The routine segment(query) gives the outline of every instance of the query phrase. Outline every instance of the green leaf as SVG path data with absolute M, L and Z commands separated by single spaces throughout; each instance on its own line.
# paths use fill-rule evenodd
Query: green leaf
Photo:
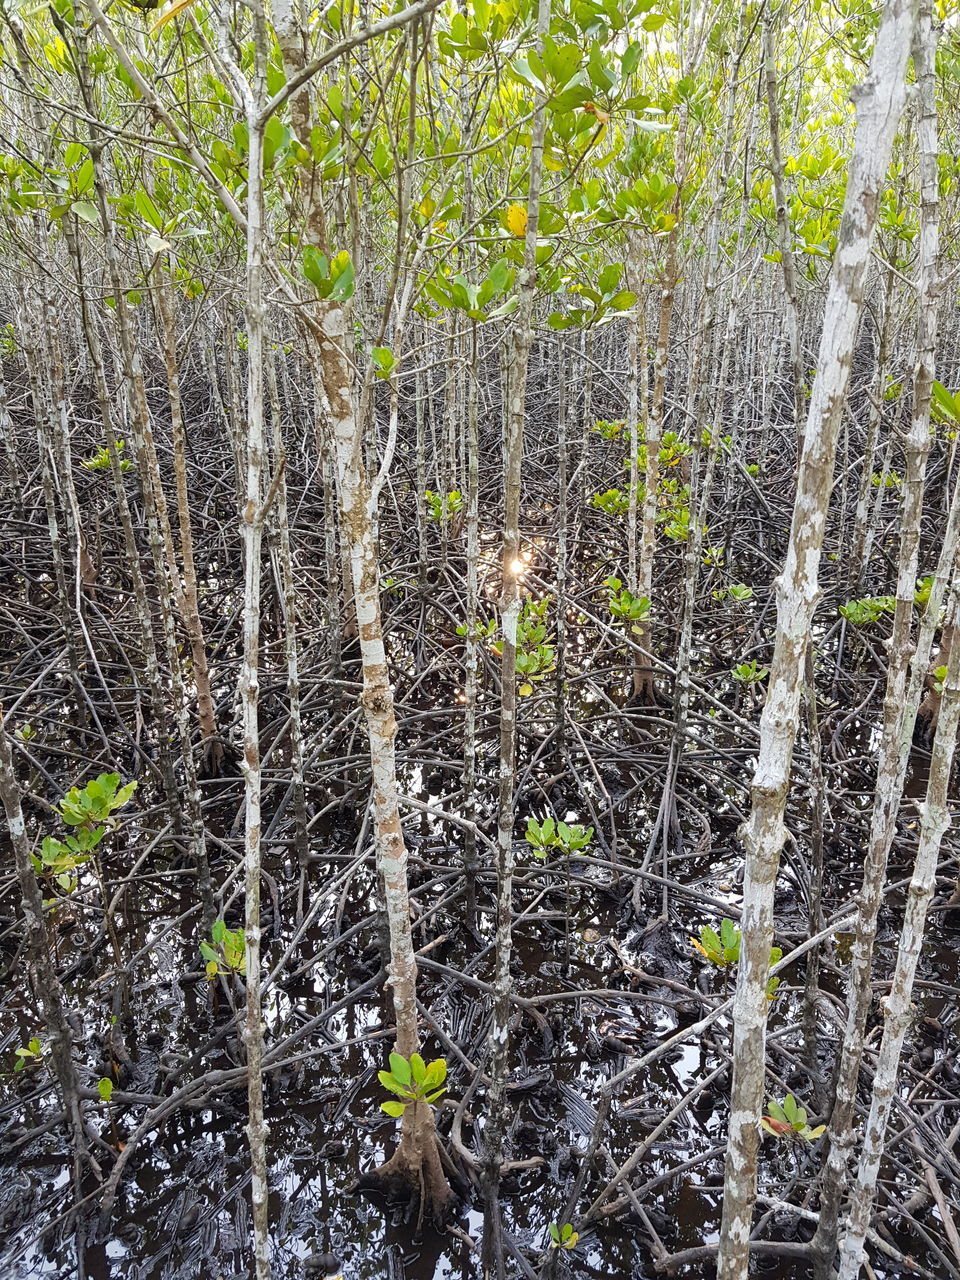
M 389 1056 L 390 1070 L 394 1079 L 398 1080 L 403 1086 L 409 1085 L 411 1078 L 411 1065 L 403 1056 L 393 1051 Z
M 404 1114 L 407 1104 L 395 1101 L 386 1101 L 381 1104 L 381 1109 L 389 1115 L 395 1118 L 400 1118 Z
M 430 1062 L 428 1066 L 424 1083 L 426 1087 L 431 1089 L 438 1085 L 443 1084 L 447 1077 L 447 1062 L 443 1059 L 438 1059 Z
M 631 75 L 636 69 L 640 62 L 643 50 L 640 42 L 634 42 L 627 49 L 623 55 L 621 61 L 621 70 L 624 77 Z
M 329 280 L 329 264 L 327 258 L 314 246 L 308 245 L 304 247 L 302 259 L 302 270 L 305 277 L 317 289 L 322 292 Z
M 422 1086 L 426 1078 L 427 1072 L 427 1067 L 421 1055 L 417 1053 L 413 1053 L 409 1061 L 414 1081 L 418 1086 Z
M 397 366 L 398 362 L 392 351 L 389 347 L 375 347 L 370 354 L 378 377 L 388 378 Z
M 158 232 L 162 232 L 164 225 L 163 217 L 150 195 L 145 190 L 141 189 L 134 193 L 134 203 L 138 212 L 143 219 Z
M 933 405 L 937 415 L 952 422 L 960 422 L 960 406 L 957 402 L 957 398 L 938 381 L 934 381 L 932 389 Z
M 491 320 L 505 317 L 513 313 L 519 305 L 520 299 L 519 294 L 514 294 L 498 307 L 491 311 L 487 315 L 487 319 Z
M 706 948 L 714 950 L 719 953 L 724 949 L 720 937 L 710 926 L 704 926 L 701 930 L 701 940 Z
M 111 1099 L 114 1087 L 113 1081 L 107 1077 L 103 1077 L 98 1082 L 97 1088 L 101 1099 L 108 1103 Z
M 378 1078 L 382 1086 L 390 1092 L 404 1098 L 408 1098 L 411 1092 L 409 1088 L 394 1077 L 391 1073 L 381 1070 L 378 1074 Z
M 118 791 L 112 803 L 112 809 L 119 808 L 126 804 L 135 792 L 138 786 L 137 781 L 131 781 Z
M 507 258 L 500 258 L 491 269 L 486 278 L 486 282 L 490 289 L 490 297 L 499 296 L 509 285 L 514 273 Z
M 291 138 L 290 129 L 274 114 L 269 120 L 264 130 L 263 149 L 263 166 L 265 171 L 272 168 L 278 154 L 288 146 Z
M 354 267 L 347 253 L 338 254 L 331 267 L 331 274 L 335 276 L 335 281 L 330 296 L 337 301 L 346 301 L 351 297 L 354 291 Z M 333 271 L 339 262 L 341 263 L 339 271 Z
M 71 204 L 71 212 L 80 219 L 92 225 L 99 225 L 99 214 L 97 208 L 91 203 L 84 201 L 76 201 Z
M 74 178 L 74 190 L 77 195 L 84 195 L 92 186 L 94 181 L 95 173 L 92 159 L 88 158 L 82 165 Z
M 783 1106 L 775 1100 L 771 1099 L 768 1107 L 770 1115 L 773 1119 L 778 1120 L 787 1124 L 791 1123 L 787 1115 Z

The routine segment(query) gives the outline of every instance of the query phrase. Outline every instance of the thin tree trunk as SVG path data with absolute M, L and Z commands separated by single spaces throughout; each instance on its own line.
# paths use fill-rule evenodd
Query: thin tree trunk
M 933 746 L 925 803 L 921 809 L 919 843 L 909 889 L 896 962 L 888 993 L 883 999 L 883 1033 L 874 1069 L 873 1090 L 857 1178 L 851 1194 L 847 1229 L 840 1242 L 839 1280 L 857 1280 L 864 1260 L 864 1246 L 885 1147 L 886 1128 L 895 1097 L 899 1065 L 905 1037 L 913 1019 L 912 990 L 925 930 L 926 915 L 936 889 L 936 875 L 941 842 L 950 824 L 948 792 L 960 719 L 960 646 L 952 646 L 944 685 L 942 706 Z M 960 626 L 960 581 L 955 572 L 947 614 L 948 626 Z
M 265 228 L 264 223 L 263 154 L 264 126 L 261 115 L 266 96 L 266 71 L 271 41 L 261 0 L 250 0 L 253 40 L 252 83 L 234 61 L 226 12 L 222 13 L 219 34 L 220 55 L 243 104 L 248 136 L 247 155 L 245 290 L 245 323 L 247 340 L 246 425 L 242 431 L 237 376 L 232 376 L 232 415 L 238 442 L 238 489 L 242 489 L 240 527 L 244 550 L 243 649 L 239 683 L 243 737 L 245 943 L 246 1004 L 243 1037 L 247 1071 L 248 1117 L 246 1129 L 250 1154 L 254 1265 L 257 1280 L 270 1280 L 272 1272 L 270 1253 L 267 1146 L 268 1131 L 264 1114 L 260 894 L 262 858 L 262 775 L 259 736 L 259 682 L 263 526 L 276 488 L 265 493 L 265 306 L 263 276 Z M 228 364 L 232 359 L 237 343 L 230 327 Z
M 191 648 L 193 682 L 196 688 L 198 721 L 207 756 L 207 771 L 216 776 L 222 759 L 223 748 L 219 741 L 202 623 L 199 612 L 198 587 L 194 557 L 192 525 L 189 504 L 189 490 L 186 466 L 186 436 L 182 408 L 172 292 L 169 276 L 159 259 L 153 273 L 156 305 L 171 417 L 172 448 L 183 575 L 182 587 L 178 597 L 178 605 Z M 175 586 L 180 584 L 175 561 L 168 566 Z
M 926 464 L 930 448 L 930 404 L 936 351 L 938 231 L 937 127 L 932 65 L 934 45 L 928 8 L 923 6 L 913 55 L 921 94 L 921 227 L 918 272 L 918 356 L 914 379 L 913 414 L 905 443 L 906 465 L 902 495 L 900 553 L 895 611 L 890 642 L 883 725 L 873 808 L 848 983 L 846 1028 L 841 1048 L 829 1135 L 829 1150 L 821 1178 L 821 1209 L 814 1245 L 819 1280 L 832 1274 L 840 1207 L 849 1156 L 855 1140 L 853 1127 L 864 1032 L 872 998 L 871 979 L 878 917 L 883 898 L 889 852 L 895 835 L 914 725 L 946 579 L 950 573 L 956 546 L 960 492 L 955 493 L 935 580 L 921 626 L 908 687 L 915 586 L 917 580 Z
M 270 393 L 273 459 L 273 473 L 276 478 L 276 527 L 279 564 L 284 656 L 286 665 L 291 765 L 291 786 L 294 814 L 294 838 L 302 883 L 306 873 L 309 846 L 307 824 L 304 741 L 301 707 L 300 669 L 296 591 L 288 516 L 285 449 L 283 437 L 281 408 L 274 360 L 270 355 L 267 367 Z
M 518 632 L 521 611 L 519 522 L 528 367 L 533 335 L 533 307 L 536 289 L 536 253 L 546 120 L 546 98 L 539 94 L 532 124 L 524 263 L 518 279 L 519 303 L 508 339 L 505 378 L 504 467 L 504 523 L 500 602 L 502 635 L 500 735 L 496 885 L 497 892 L 493 1013 L 489 1042 L 490 1087 L 488 1092 L 483 1179 L 485 1210 L 482 1262 L 485 1275 L 503 1280 L 505 1263 L 500 1220 L 499 1181 L 507 1123 L 506 1086 L 510 1043 L 512 923 L 514 792 L 516 752 L 516 667 Z M 540 53 L 550 24 L 551 0 L 539 0 L 536 45 Z
M 741 1280 L 748 1275 L 750 1230 L 756 1193 L 759 1122 L 764 1099 L 768 969 L 772 941 L 775 884 L 785 832 L 784 817 L 797 725 L 805 655 L 819 592 L 818 573 L 833 478 L 836 445 L 860 315 L 880 196 L 906 94 L 905 73 L 913 26 L 912 0 L 887 0 L 866 82 L 856 94 L 857 128 L 850 164 L 843 212 L 827 298 L 818 363 L 803 442 L 792 526 L 785 563 L 778 581 L 778 627 L 753 784 L 751 812 L 743 831 L 745 855 L 741 953 L 734 1007 L 733 1077 L 717 1280 Z
M 417 965 L 412 942 L 410 901 L 407 879 L 407 852 L 400 821 L 395 749 L 396 727 L 392 689 L 387 666 L 379 598 L 380 566 L 373 535 L 372 509 L 377 497 L 368 484 L 362 457 L 362 433 L 356 412 L 352 368 L 346 353 L 347 332 L 343 310 L 330 302 L 317 306 L 319 317 L 318 350 L 337 467 L 341 533 L 349 553 L 362 666 L 363 691 L 361 699 L 369 738 L 372 773 L 372 802 L 377 864 L 382 883 L 390 946 L 389 984 L 393 995 L 397 1051 L 407 1058 L 419 1049 L 416 996 Z M 362 1183 L 398 1191 L 421 1204 L 421 1211 L 440 1221 L 447 1215 L 452 1197 L 441 1164 L 431 1106 L 420 1104 L 408 1107 L 402 1119 L 400 1147 L 386 1165 L 363 1176 Z
M 22 906 L 30 983 L 42 1013 L 51 1062 L 59 1083 L 77 1158 L 87 1152 L 79 1096 L 79 1081 L 73 1059 L 73 1039 L 67 1017 L 65 998 L 52 958 L 43 911 L 43 904 L 31 855 L 31 845 L 27 835 L 13 763 L 10 742 L 2 722 L 2 708 L 0 708 L 0 802 L 3 806 L 12 847 Z M 97 1171 L 96 1164 L 91 1159 L 91 1166 Z
M 778 247 L 783 278 L 786 303 L 786 324 L 791 370 L 795 426 L 798 434 L 803 420 L 804 379 L 799 330 L 796 266 L 793 251 L 793 238 L 788 211 L 788 197 L 780 136 L 780 115 L 776 68 L 776 43 L 772 0 L 768 0 L 764 9 L 763 26 L 763 77 L 767 103 L 770 152 L 770 167 L 774 192 Z

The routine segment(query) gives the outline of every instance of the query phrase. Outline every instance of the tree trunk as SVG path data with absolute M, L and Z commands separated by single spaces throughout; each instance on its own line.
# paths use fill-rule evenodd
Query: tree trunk
M 891 639 L 875 794 L 848 982 L 846 1027 L 842 1042 L 833 1109 L 829 1125 L 829 1148 L 821 1179 L 821 1207 L 814 1247 L 819 1280 L 832 1275 L 840 1208 L 848 1159 L 855 1140 L 853 1125 L 865 1027 L 872 1000 L 873 957 L 878 917 L 884 894 L 888 856 L 894 840 L 922 681 L 926 675 L 934 627 L 939 617 L 944 585 L 951 571 L 956 545 L 960 493 L 955 495 L 934 585 L 922 622 L 908 687 L 915 586 L 918 572 L 925 471 L 930 448 L 930 404 L 936 346 L 938 230 L 937 126 L 932 77 L 932 41 L 929 12 L 922 12 L 913 59 L 921 92 L 921 238 L 918 271 L 918 359 L 914 377 L 913 414 L 905 443 L 906 465 L 902 495 L 900 552 L 896 602 Z
M 352 368 L 346 352 L 347 332 L 343 310 L 330 302 L 318 304 L 318 350 L 337 467 L 341 533 L 349 554 L 362 666 L 362 702 L 370 744 L 375 845 L 389 933 L 390 959 L 388 982 L 393 994 L 397 1051 L 407 1058 L 419 1049 L 416 997 L 417 964 L 413 947 L 407 873 L 407 851 L 401 827 L 395 753 L 396 724 L 392 690 L 387 666 L 379 598 L 380 566 L 373 535 L 372 497 L 362 460 L 362 432 L 356 415 Z M 399 1149 L 384 1166 L 364 1174 L 360 1183 L 407 1199 L 434 1220 L 441 1223 L 449 1212 L 453 1199 L 443 1171 L 431 1107 L 422 1104 L 408 1107 L 402 1119 Z
M 536 254 L 544 141 L 546 130 L 546 99 L 541 93 L 537 98 L 532 127 L 524 263 L 518 279 L 519 307 L 508 339 L 504 415 L 504 523 L 500 602 L 502 637 L 500 735 L 496 885 L 497 892 L 493 1013 L 489 1043 L 489 1072 L 491 1080 L 487 1101 L 483 1179 L 485 1210 L 482 1262 L 485 1273 L 503 1280 L 505 1264 L 500 1226 L 499 1179 L 507 1124 L 506 1082 L 509 1060 L 509 1022 L 511 1010 L 512 896 L 515 859 L 513 847 L 517 693 L 516 682 L 517 639 L 521 608 L 519 576 L 521 571 L 519 525 L 528 362 L 533 335 L 532 316 L 536 285 Z M 541 52 L 550 21 L 550 0 L 538 0 L 537 47 Z
M 804 436 L 792 525 L 785 563 L 778 581 L 778 626 L 752 792 L 752 810 L 743 831 L 745 858 L 741 953 L 734 1007 L 733 1077 L 717 1280 L 741 1280 L 748 1275 L 750 1230 L 756 1190 L 759 1121 L 764 1099 L 768 968 L 773 935 L 774 894 L 781 850 L 785 836 L 784 818 L 797 725 L 805 655 L 819 592 L 818 573 L 833 478 L 837 436 L 843 411 L 882 186 L 906 95 L 905 72 L 913 26 L 912 0 L 887 0 L 866 82 L 855 95 L 858 119 L 842 217 L 826 305 L 818 365 Z

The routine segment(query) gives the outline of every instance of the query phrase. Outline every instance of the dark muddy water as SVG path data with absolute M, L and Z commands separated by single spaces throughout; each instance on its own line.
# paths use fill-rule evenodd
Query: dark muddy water
M 535 1267 L 546 1245 L 548 1224 L 561 1216 L 577 1148 L 585 1145 L 603 1081 L 676 1029 L 685 1001 L 664 987 L 659 1005 L 656 984 L 630 985 L 623 962 L 719 996 L 724 982 L 696 962 L 687 938 L 712 916 L 687 899 L 675 898 L 671 925 L 645 938 L 629 917 L 624 889 L 605 869 L 574 867 L 569 970 L 562 915 L 566 892 L 562 866 L 551 873 L 557 887 L 539 905 L 555 918 L 526 920 L 517 927 L 517 991 L 528 996 L 568 989 L 605 992 L 554 1004 L 549 1011 L 549 1035 L 525 1022 L 517 1030 L 516 1078 L 530 1085 L 514 1093 L 514 1158 L 541 1158 L 540 1165 L 507 1176 L 504 1200 L 506 1230 Z M 55 1106 L 45 1067 L 3 1081 L 2 1120 L 7 1151 L 0 1191 L 0 1274 L 11 1279 L 83 1277 L 93 1280 L 239 1280 L 248 1276 L 248 1181 L 242 1090 L 209 1105 L 177 1110 L 143 1141 L 125 1176 L 111 1224 L 100 1238 L 91 1226 L 79 1257 L 74 1226 L 56 1223 L 69 1204 L 71 1175 L 58 1131 L 25 1142 L 21 1125 L 43 1125 Z M 478 1258 L 462 1235 L 441 1235 L 392 1221 L 386 1207 L 351 1190 L 358 1175 L 389 1153 L 395 1123 L 378 1110 L 383 1094 L 375 1078 L 389 1045 L 383 1001 L 360 998 L 330 1020 L 302 1058 L 269 1077 L 272 1247 L 275 1275 L 291 1279 L 309 1274 L 318 1254 L 335 1253 L 345 1280 L 475 1278 Z M 123 941 L 161 939 L 138 966 L 131 1001 L 139 1034 L 128 1038 L 131 1090 L 151 1091 L 161 1072 L 203 1045 L 220 1017 L 205 983 L 180 979 L 197 968 L 196 941 L 189 927 L 168 929 L 188 898 L 141 888 Z M 623 1161 L 687 1090 L 724 1064 L 728 1027 L 723 1019 L 704 1038 L 672 1050 L 627 1086 L 608 1126 L 606 1144 L 613 1162 Z M 670 1251 L 717 1240 L 722 1164 L 716 1159 L 661 1182 L 642 1197 L 646 1214 Z M 300 977 L 272 988 L 265 1007 L 269 1042 L 347 994 L 369 964 L 370 929 L 345 942 Z M 627 1213 L 587 1234 L 560 1264 L 557 1275 L 651 1280 L 655 1276 L 644 1227 Z M 653 1143 L 636 1177 L 648 1182 L 725 1142 L 725 1080 L 722 1076 Z M 483 1020 L 476 996 L 425 969 L 422 998 L 431 1018 L 470 1051 L 482 1052 Z M 91 1084 L 113 997 L 109 977 L 90 991 L 82 974 L 67 987 L 82 1028 Z M 762 1151 L 761 1193 L 785 1199 L 795 1179 L 811 1173 L 810 1152 L 784 1149 L 767 1138 Z M 738 858 L 732 853 L 687 862 L 680 878 L 715 898 L 737 901 Z M 957 930 L 941 913 L 934 921 L 921 973 L 928 982 L 952 984 L 957 968 Z M 4 1000 L 2 1045 L 7 1062 L 30 1028 L 30 1016 L 13 982 Z M 461 969 L 476 950 L 451 909 L 440 913 L 434 933 L 450 935 L 441 952 L 444 962 Z M 771 1033 L 799 1022 L 798 975 L 789 974 L 771 1014 Z M 341 903 L 329 902 L 296 953 L 306 960 L 329 940 Z M 354 877 L 343 911 L 344 927 L 371 908 L 371 886 L 365 870 Z M 955 1008 L 948 992 L 920 989 L 920 1014 L 941 1019 Z M 99 1107 L 103 1136 L 129 1131 L 135 1112 Z M 756 1272 L 780 1280 L 803 1274 L 794 1262 L 763 1258 Z M 477 1240 L 483 1218 L 468 1202 L 456 1224 Z M 461 1097 L 467 1075 L 451 1056 L 450 1098 Z M 204 1069 L 231 1066 L 230 1041 L 203 1061 Z M 83 955 L 74 934 L 65 934 L 61 961 Z M 521 850 L 521 874 L 546 874 Z M 518 890 L 518 909 L 534 900 L 533 886 Z M 896 905 L 892 905 L 886 945 L 894 940 Z M 652 919 L 660 906 L 657 890 L 648 893 Z M 428 1035 L 426 1052 L 440 1055 L 443 1047 Z M 465 1137 L 477 1142 L 481 1129 L 466 1124 Z M 797 894 L 787 877 L 784 907 Z M 434 838 L 428 860 L 442 867 Z M 593 1177 L 582 1202 L 601 1185 Z

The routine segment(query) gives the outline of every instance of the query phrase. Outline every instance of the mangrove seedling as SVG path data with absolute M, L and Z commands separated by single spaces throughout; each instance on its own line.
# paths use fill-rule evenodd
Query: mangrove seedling
M 549 1225 L 549 1231 L 551 1238 L 551 1247 L 571 1250 L 576 1246 L 579 1236 L 570 1223 L 558 1224 L 552 1221 Z
M 740 957 L 741 931 L 730 918 L 724 918 L 721 922 L 719 935 L 711 926 L 701 926 L 699 940 L 690 937 L 691 946 L 708 961 L 719 968 L 724 969 L 738 962 Z M 773 1000 L 776 996 L 780 983 L 779 977 L 769 977 L 766 992 L 768 1000 Z M 782 959 L 782 948 L 772 947 L 768 966 L 772 967 Z
M 85 469 L 93 471 L 104 471 L 110 468 L 110 454 L 107 446 L 101 446 L 96 453 L 81 461 L 81 466 Z M 116 440 L 116 448 L 121 472 L 125 472 L 131 469 L 133 464 L 130 460 L 120 458 L 126 443 L 122 440 Z
M 914 596 L 914 601 L 918 608 L 925 609 L 929 601 L 934 579 L 934 575 L 927 575 L 917 581 L 917 586 Z
M 37 1066 L 42 1059 L 43 1049 L 40 1039 L 35 1036 L 30 1039 L 26 1045 L 15 1050 L 16 1060 L 13 1067 L 14 1073 L 20 1073 L 28 1067 Z
M 594 827 L 585 827 L 581 824 L 568 824 L 549 817 L 542 824 L 534 818 L 529 818 L 525 836 L 537 857 L 545 859 L 550 849 L 557 848 L 568 857 L 574 853 L 580 852 L 589 846 L 594 833 Z
M 731 669 L 731 674 L 734 680 L 745 685 L 750 685 L 761 682 L 768 674 L 768 669 L 760 664 L 754 659 L 737 665 Z
M 635 624 L 645 620 L 649 614 L 651 605 L 649 598 L 636 596 L 627 588 L 623 587 L 622 581 L 615 577 L 610 577 L 603 582 L 609 591 L 608 606 L 612 616 L 632 624 L 631 629 L 635 631 L 641 630 Z
M 797 1101 L 792 1094 L 787 1094 L 782 1104 L 773 1099 L 768 1100 L 768 1114 L 761 1116 L 762 1129 L 776 1138 L 784 1137 L 806 1141 L 812 1141 L 820 1137 L 826 1130 L 826 1124 L 810 1127 L 807 1122 L 807 1112 Z
M 474 623 L 473 638 L 479 641 L 490 640 L 494 635 L 497 629 L 497 623 L 495 619 L 483 620 L 477 619 Z M 458 636 L 465 637 L 468 633 L 468 626 L 466 622 L 457 625 L 455 630 Z
M 869 597 L 851 601 L 844 605 L 839 606 L 839 614 L 855 626 L 869 625 L 877 622 L 886 613 L 891 613 L 895 610 L 896 601 L 894 596 L 879 596 Z
M 114 773 L 102 774 L 88 782 L 84 788 L 73 787 L 60 802 L 57 812 L 68 826 L 89 828 L 97 824 L 116 825 L 113 819 L 114 812 L 124 806 L 132 796 L 137 787 L 136 780 L 120 787 L 120 775 Z
M 212 981 L 221 973 L 244 974 L 246 962 L 244 933 L 242 929 L 230 930 L 223 919 L 219 919 L 211 926 L 211 943 L 200 942 L 200 951 L 206 963 L 206 977 Z
M 119 825 L 113 815 L 129 801 L 137 786 L 135 781 L 121 787 L 119 774 L 100 774 L 82 788 L 72 787 L 58 804 L 57 811 L 63 822 L 74 829 L 63 841 L 49 835 L 42 840 L 39 853 L 31 854 L 35 869 L 40 874 L 55 881 L 64 892 L 71 893 L 76 888 L 78 868 L 89 860 L 106 833 Z
M 721 923 L 719 936 L 714 929 L 706 925 L 701 927 L 699 941 L 691 937 L 690 941 L 695 950 L 711 963 L 722 968 L 735 963 L 739 960 L 741 939 L 741 930 L 728 918 L 724 918 Z
M 630 505 L 629 494 L 617 488 L 611 488 L 603 492 L 594 494 L 591 499 L 591 504 L 595 509 L 600 510 L 612 517 L 619 518 L 627 513 Z M 638 495 L 638 501 L 642 501 L 642 496 Z
M 462 509 L 462 491 L 454 490 L 445 495 L 426 490 L 424 495 L 427 503 L 427 518 L 433 521 L 438 522 L 459 513 Z
M 533 693 L 533 681 L 542 680 L 556 669 L 556 649 L 548 637 L 547 612 L 551 597 L 545 596 L 538 601 L 530 597 L 525 598 L 517 627 L 516 673 L 521 682 L 518 688 L 519 696 L 528 696 Z M 497 641 L 490 646 L 498 654 L 502 654 L 502 641 Z
M 725 549 L 721 546 L 710 546 L 706 548 L 702 557 L 702 562 L 707 568 L 711 567 L 722 568 L 725 560 Z
M 91 828 L 79 827 L 75 835 L 67 836 L 63 842 L 53 837 L 44 837 L 39 852 L 31 855 L 36 872 L 54 880 L 65 893 L 72 893 L 77 883 L 76 872 L 89 858 L 106 833 L 106 827 Z
M 549 816 L 541 823 L 536 819 L 532 817 L 528 819 L 525 837 L 537 857 L 546 858 L 549 851 L 556 843 L 556 820 Z
M 617 438 L 620 434 L 625 424 L 623 420 L 615 421 L 599 420 L 591 426 L 590 430 L 608 440 Z
M 402 1100 L 391 1100 L 381 1103 L 381 1109 L 394 1118 L 401 1117 L 409 1105 L 421 1102 L 433 1104 L 444 1094 L 447 1065 L 445 1059 L 436 1059 L 427 1064 L 419 1054 L 415 1053 L 408 1059 L 395 1051 L 389 1055 L 389 1071 L 381 1070 L 377 1075 L 382 1086 Z
M 114 1148 L 119 1151 L 124 1150 L 117 1128 L 115 1110 L 110 1106 L 115 1083 L 108 1077 L 103 1077 L 98 1080 L 97 1089 L 100 1097 L 106 1106 L 111 1130 Z

